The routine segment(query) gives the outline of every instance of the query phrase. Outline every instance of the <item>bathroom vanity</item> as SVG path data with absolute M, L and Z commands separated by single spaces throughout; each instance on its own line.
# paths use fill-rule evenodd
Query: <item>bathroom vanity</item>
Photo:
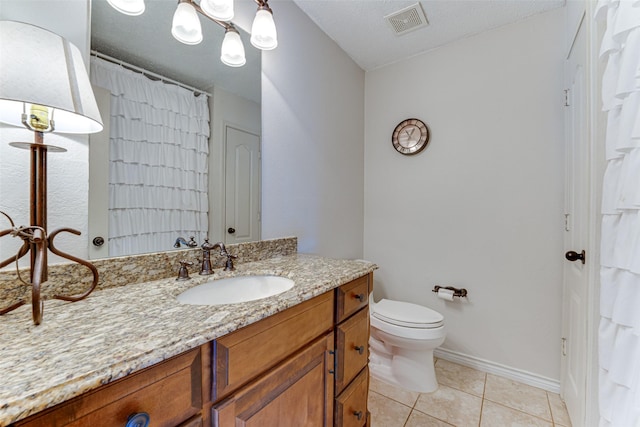
M 238 274 L 268 273 L 290 277 L 297 283 L 293 289 L 275 297 L 241 304 L 199 307 L 176 304 L 175 295 L 205 279 L 195 278 L 190 284 L 179 284 L 171 279 L 98 292 L 93 301 L 111 297 L 108 291 L 129 293 L 120 300 L 140 297 L 143 303 L 155 300 L 162 310 L 149 310 L 146 316 L 133 312 L 130 319 L 115 319 L 108 333 L 114 333 L 126 323 L 143 322 L 141 331 L 111 350 L 97 337 L 84 337 L 95 344 L 95 356 L 103 361 L 95 364 L 82 357 L 74 359 L 72 349 L 66 349 L 71 359 L 53 380 L 59 384 L 36 388 L 34 393 L 23 393 L 19 402 L 1 402 L 0 423 L 21 426 L 125 426 L 129 418 L 141 413 L 149 414 L 152 426 L 232 426 L 236 425 L 279 426 L 367 426 L 369 302 L 374 264 L 357 261 L 333 260 L 311 256 L 293 255 L 239 266 Z M 60 326 L 57 315 L 70 319 L 74 314 L 57 310 L 44 325 Z M 37 376 L 24 374 L 27 378 L 14 384 L 32 387 Z M 88 331 L 71 331 L 68 342 L 78 344 L 74 334 L 82 335 Z M 143 326 L 154 322 L 160 323 L 145 334 Z M 79 304 L 67 305 L 67 310 L 74 310 Z M 5 392 L 0 384 L 0 400 Z M 165 331 L 159 328 L 165 319 Z M 30 327 L 31 334 L 41 332 Z M 152 296 L 141 297 L 145 292 Z

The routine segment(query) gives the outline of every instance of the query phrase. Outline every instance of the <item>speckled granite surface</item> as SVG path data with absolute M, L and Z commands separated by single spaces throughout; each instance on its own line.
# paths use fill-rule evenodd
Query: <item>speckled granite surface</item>
M 24 306 L 0 318 L 0 425 L 4 425 L 45 409 L 109 382 L 183 352 L 323 293 L 374 270 L 377 266 L 365 261 L 337 260 L 309 255 L 295 254 L 235 265 L 238 271 L 228 273 L 217 271 L 214 276 L 204 277 L 194 273 L 188 282 L 178 282 L 171 278 L 96 291 L 85 300 L 73 304 L 51 299 L 45 303 L 43 324 L 36 327 L 31 320 L 31 306 Z M 215 306 L 181 305 L 175 298 L 182 291 L 208 280 L 246 274 L 265 274 L 285 276 L 295 281 L 295 286 L 282 294 L 252 302 Z
M 202 252 L 200 248 L 195 248 L 95 260 L 91 261 L 99 271 L 99 281 L 97 289 L 103 289 L 150 281 L 170 277 L 178 271 L 179 261 L 186 260 L 194 262 L 194 266 L 189 269 L 198 272 L 198 260 Z M 42 298 L 47 299 L 54 295 L 76 295 L 84 293 L 90 286 L 93 278 L 88 268 L 72 263 L 62 263 L 49 266 L 49 279 L 42 287 Z M 245 263 L 270 258 L 274 256 L 283 256 L 297 253 L 297 237 L 284 238 L 229 245 L 227 247 L 228 252 L 237 256 L 236 263 Z M 20 300 L 31 301 L 31 287 L 19 281 L 14 268 L 0 270 L 0 308 L 7 307 Z M 223 267 L 225 259 L 219 256 L 217 251 L 211 251 L 211 261 L 214 269 Z M 29 282 L 29 269 L 22 269 L 21 274 L 25 281 Z

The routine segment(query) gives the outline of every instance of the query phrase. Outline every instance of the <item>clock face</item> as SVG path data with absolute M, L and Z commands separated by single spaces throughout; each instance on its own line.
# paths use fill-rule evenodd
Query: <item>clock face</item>
M 396 126 L 392 135 L 392 143 L 395 149 L 402 154 L 409 155 L 416 154 L 425 148 L 429 139 L 429 132 L 427 127 L 420 119 L 407 119 Z

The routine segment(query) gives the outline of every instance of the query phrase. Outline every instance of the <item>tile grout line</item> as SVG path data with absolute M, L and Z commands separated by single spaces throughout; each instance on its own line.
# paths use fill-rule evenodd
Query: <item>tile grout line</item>
M 555 427 L 556 424 L 555 421 L 552 408 L 551 409 L 550 397 L 549 399 L 549 394 L 546 390 L 545 393 L 545 394 L 547 398 L 547 401 L 549 409 L 549 415 L 550 413 L 552 427 Z
M 556 425 L 555 424 L 551 419 L 551 421 L 534 414 L 532 414 L 520 409 L 514 408 L 503 403 L 487 399 L 487 401 L 488 401 L 494 404 L 502 407 L 528 416 L 544 422 L 547 423 L 551 423 L 552 425 Z
M 487 373 L 485 373 L 484 376 L 484 381 L 482 397 L 481 402 L 480 415 L 478 423 L 478 426 L 480 427 L 482 422 L 482 415 L 484 404 L 486 391 L 487 383 Z
M 403 427 L 406 427 L 408 422 L 411 417 L 412 412 L 413 414 L 413 409 L 411 409 L 404 423 L 403 422 Z
M 406 427 L 406 425 L 408 422 L 414 409 L 408 405 L 404 403 L 394 399 L 382 393 L 369 389 L 369 393 L 374 393 L 380 396 L 384 399 L 401 405 L 410 409 L 409 415 L 407 417 L 402 427 Z M 414 405 L 414 407 L 417 402 L 418 398 L 416 398 L 416 400 L 413 405 Z

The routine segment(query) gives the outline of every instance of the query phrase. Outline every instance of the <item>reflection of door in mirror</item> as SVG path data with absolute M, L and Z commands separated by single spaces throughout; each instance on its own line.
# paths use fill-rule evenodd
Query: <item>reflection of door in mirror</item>
M 111 107 L 102 115 L 110 115 L 108 170 L 108 195 L 94 187 L 90 188 L 95 200 L 108 199 L 108 254 L 99 254 L 113 256 L 171 250 L 177 237 L 194 237 L 201 242 L 207 235 L 209 202 L 208 198 L 209 110 L 207 96 L 161 81 L 154 81 L 139 73 L 97 58 L 91 58 L 91 78 L 95 85 L 107 88 L 110 93 Z M 104 222 L 104 215 L 93 213 L 95 220 Z M 94 240 L 93 223 L 90 227 L 90 241 Z
M 226 232 L 225 243 L 241 243 L 259 240 L 260 236 L 260 142 L 259 136 L 236 127 L 227 125 L 225 131 L 226 162 L 225 173 L 225 216 Z
M 103 121 L 104 131 L 89 136 L 90 145 L 89 154 L 89 181 L 88 204 L 88 232 L 89 238 L 88 255 L 90 259 L 107 258 L 109 254 L 107 241 L 109 236 L 108 223 L 108 209 L 109 149 L 110 109 L 111 95 L 108 90 L 96 86 L 92 87 Z

